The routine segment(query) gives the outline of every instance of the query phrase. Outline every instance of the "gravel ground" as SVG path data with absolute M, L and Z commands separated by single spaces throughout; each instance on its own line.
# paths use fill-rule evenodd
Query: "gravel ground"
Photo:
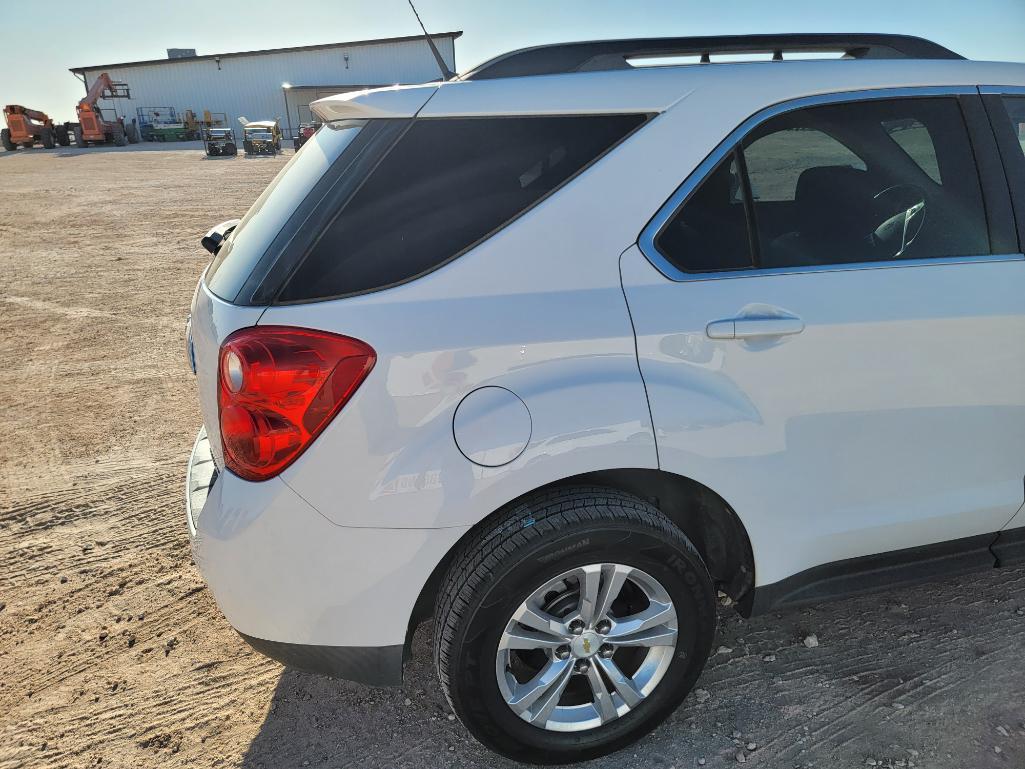
M 147 145 L 119 150 L 37 150 L 0 154 L 0 384 L 6 439 L 0 443 L 0 767 L 35 767 L 482 767 L 513 766 L 484 751 L 450 715 L 430 667 L 429 628 L 419 630 L 404 688 L 373 689 L 286 670 L 248 650 L 219 614 L 190 560 L 182 502 L 184 464 L 200 418 L 183 352 L 182 327 L 193 287 L 206 262 L 197 240 L 212 223 L 240 214 L 284 163 L 284 158 L 207 160 L 195 148 Z M 718 648 L 696 690 L 668 722 L 632 748 L 588 766 L 653 768 L 746 765 L 764 767 L 926 767 L 930 769 L 1025 768 L 1025 571 L 1008 570 L 744 621 L 724 607 Z

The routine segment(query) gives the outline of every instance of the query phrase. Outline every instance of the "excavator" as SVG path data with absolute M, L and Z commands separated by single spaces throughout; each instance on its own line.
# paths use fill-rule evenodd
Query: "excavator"
M 98 76 L 88 90 L 87 95 L 77 103 L 76 110 L 79 123 L 73 127 L 76 144 L 81 148 L 93 143 L 112 143 L 117 146 L 124 146 L 129 142 L 134 143 L 138 141 L 136 126 L 132 124 L 126 125 L 123 117 L 116 116 L 114 120 L 107 120 L 98 104 L 100 99 L 131 99 L 127 83 L 113 81 L 105 71 Z
M 70 145 L 69 123 L 55 124 L 49 116 L 42 112 L 19 105 L 8 105 L 2 108 L 7 127 L 0 130 L 0 141 L 6 151 L 15 151 L 19 146 L 27 149 L 32 148 L 37 141 L 45 148 L 52 149 L 57 145 L 66 146 Z

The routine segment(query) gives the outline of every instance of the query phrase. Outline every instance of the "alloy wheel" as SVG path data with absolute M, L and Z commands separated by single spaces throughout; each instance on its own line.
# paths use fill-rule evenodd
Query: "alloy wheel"
M 505 702 L 522 720 L 549 731 L 572 732 L 596 728 L 622 717 L 640 705 L 659 684 L 673 660 L 678 636 L 677 613 L 669 594 L 659 582 L 642 570 L 621 564 L 603 563 L 582 566 L 566 571 L 535 589 L 513 614 L 499 640 L 496 662 L 498 685 Z

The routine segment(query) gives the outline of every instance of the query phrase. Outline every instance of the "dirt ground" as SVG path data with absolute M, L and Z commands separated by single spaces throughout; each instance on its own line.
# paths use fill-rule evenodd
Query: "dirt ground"
M 249 650 L 222 618 L 191 562 L 183 506 L 183 470 L 199 416 L 183 345 L 184 320 L 195 283 L 206 263 L 198 238 L 213 223 L 242 214 L 285 159 L 205 159 L 197 149 L 145 147 L 0 153 L 0 388 L 5 438 L 0 444 L 0 767 L 402 767 L 512 767 L 480 747 L 450 715 L 431 668 L 427 628 L 420 629 L 404 688 L 373 689 L 289 671 Z M 589 766 L 652 768 L 747 765 L 761 767 L 927 767 L 932 769 L 1025 768 L 1025 571 L 1002 571 L 744 621 L 723 608 L 718 651 L 690 698 L 666 724 L 632 748 Z M 819 640 L 813 649 L 803 643 L 810 633 Z

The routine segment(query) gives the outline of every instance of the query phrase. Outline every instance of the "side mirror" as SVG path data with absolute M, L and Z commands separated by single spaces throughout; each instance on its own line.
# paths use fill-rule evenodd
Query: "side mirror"
M 211 254 L 216 255 L 227 236 L 240 224 L 240 219 L 232 219 L 221 223 L 212 228 L 201 240 L 201 245 Z

